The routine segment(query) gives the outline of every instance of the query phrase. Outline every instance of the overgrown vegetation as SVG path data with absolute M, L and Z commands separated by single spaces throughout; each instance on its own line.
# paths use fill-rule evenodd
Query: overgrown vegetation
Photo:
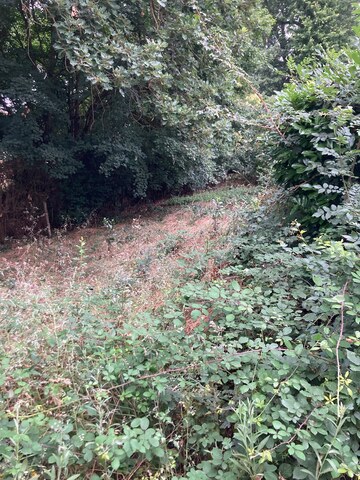
M 255 86 L 273 94 L 273 80 L 283 82 L 286 75 L 284 64 L 290 54 L 297 60 L 314 53 L 314 47 L 341 47 L 351 39 L 351 27 L 355 22 L 350 0 L 332 0 L 331 5 L 295 1 L 285 7 L 273 0 L 192 1 L 134 0 L 126 2 L 62 1 L 5 0 L 0 3 L 1 68 L 0 73 L 0 154 L 1 196 L 0 239 L 40 231 L 49 232 L 65 223 L 82 224 L 91 214 L 100 217 L 112 215 L 128 202 L 136 199 L 198 189 L 222 179 L 230 171 L 239 171 L 253 182 L 260 168 L 261 146 L 250 126 L 265 115 L 264 102 Z M 262 123 L 269 129 L 268 114 Z M 301 46 L 304 42 L 309 46 L 305 51 Z
M 283 87 L 284 82 L 289 80 L 292 71 L 288 67 L 288 59 L 292 57 L 298 63 L 305 59 L 310 58 L 320 50 L 339 49 L 352 42 L 354 35 L 352 29 L 356 22 L 352 12 L 355 5 L 351 0 L 319 0 L 315 2 L 311 2 L 304 0 L 265 0 L 264 4 L 275 20 L 268 41 L 268 61 L 263 67 L 268 75 L 265 78 L 264 87 L 271 95 L 274 89 L 279 90 Z
M 68 217 L 73 223 L 82 223 L 92 211 L 100 214 L 119 209 L 124 201 L 200 188 L 225 177 L 228 170 L 243 163 L 239 131 L 242 127 L 238 113 L 249 89 L 244 68 L 261 56 L 261 36 L 270 29 L 271 19 L 258 0 L 248 2 L 234 1 L 226 6 L 211 1 L 191 2 L 133 1 L 123 4 L 116 2 L 104 2 L 101 6 L 92 0 L 78 3 L 60 1 L 40 2 L 14 0 L 1 3 L 1 108 L 0 117 L 1 165 L 3 181 L 1 237 L 21 235 L 29 219 L 28 209 L 37 220 L 37 229 L 44 227 L 44 201 L 48 204 L 50 222 L 57 227 Z
M 342 53 L 329 52 L 322 60 L 323 66 L 300 64 L 295 70 L 296 77 L 293 82 L 287 85 L 277 99 L 277 107 L 280 114 L 283 137 L 276 137 L 276 147 L 273 153 L 276 159 L 276 175 L 278 180 L 291 190 L 293 206 L 291 214 L 300 219 L 303 226 L 310 231 L 318 232 L 321 227 L 343 224 L 343 233 L 352 228 L 358 227 L 359 213 L 359 175 L 360 171 L 359 152 L 359 130 L 360 112 L 359 107 L 360 75 L 360 58 L 357 50 L 350 50 Z
M 266 206 L 252 200 L 235 212 L 230 236 L 218 237 L 217 245 L 201 253 L 192 252 L 181 259 L 182 273 L 175 290 L 160 310 L 132 316 L 132 321 L 117 321 L 126 300 L 124 284 L 116 284 L 97 292 L 80 285 L 76 276 L 66 296 L 44 303 L 37 303 L 36 295 L 28 304 L 17 301 L 13 291 L 4 304 L 4 337 L 2 390 L 1 447 L 3 478 L 10 478 L 172 478 L 195 479 L 280 478 L 337 478 L 359 474 L 358 455 L 358 390 L 360 333 L 357 326 L 360 308 L 360 265 L 357 253 L 349 243 L 321 240 L 311 243 L 304 240 L 296 224 L 282 230 Z M 91 256 L 80 240 L 76 260 L 79 270 Z M 170 240 L 165 237 L 164 248 Z
M 55 2 L 6 2 L 1 5 L 2 70 L 1 115 L 1 236 L 16 232 L 17 211 L 28 241 L 14 243 L 2 254 L 0 276 L 1 313 L 0 348 L 0 477 L 6 480 L 111 480 L 240 480 L 301 480 L 360 479 L 360 296 L 359 75 L 358 26 L 348 48 L 303 60 L 318 44 L 340 48 L 356 19 L 347 1 L 340 16 L 340 2 L 289 2 L 291 16 L 283 19 L 288 7 L 277 1 L 185 2 L 92 2 Z M 210 183 L 213 188 L 129 208 L 119 224 L 119 205 L 132 195 L 188 193 Z M 292 80 L 268 103 L 254 84 L 267 91 L 286 77 L 285 60 Z M 41 222 L 50 236 L 57 219 L 62 226 L 53 240 L 37 236 Z M 238 174 L 219 188 L 214 186 L 229 170 Z M 337 33 L 327 21 L 331 13 L 340 25 Z M 270 60 L 278 40 L 282 52 Z M 81 230 L 67 232 L 85 217 Z M 101 227 L 88 228 L 94 215 Z M 266 81 L 267 70 L 276 69 L 278 73 Z M 260 65 L 259 73 L 252 81 L 248 75 Z M 310 38 L 307 52 L 301 41 Z

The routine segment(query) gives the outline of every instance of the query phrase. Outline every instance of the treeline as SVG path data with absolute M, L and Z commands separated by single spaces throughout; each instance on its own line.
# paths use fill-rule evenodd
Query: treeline
M 291 1 L 263 0 L 185 0 L 131 0 L 127 2 L 84 0 L 17 1 L 1 0 L 0 12 L 0 241 L 7 236 L 17 236 L 69 222 L 81 223 L 93 212 L 116 212 L 125 201 L 199 188 L 223 178 L 229 171 L 240 171 L 248 179 L 254 179 L 261 162 L 258 126 L 279 134 L 276 115 L 263 108 L 263 96 L 270 96 L 294 75 L 292 65 L 318 54 L 319 49 L 339 49 L 356 42 L 353 30 L 355 19 L 351 0 Z M 341 94 L 347 96 L 347 84 Z

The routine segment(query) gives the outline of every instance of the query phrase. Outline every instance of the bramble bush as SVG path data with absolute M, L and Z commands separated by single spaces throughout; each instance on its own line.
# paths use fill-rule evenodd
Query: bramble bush
M 232 234 L 224 240 L 227 245 L 216 278 L 208 282 L 189 258 L 188 270 L 171 298 L 159 312 L 137 316 L 131 324 L 118 324 L 115 320 L 120 304 L 109 290 L 97 294 L 84 289 L 81 302 L 63 298 L 54 313 L 62 329 L 44 325 L 36 335 L 8 351 L 2 346 L 0 449 L 2 478 L 77 479 L 143 478 L 183 480 L 216 479 L 310 479 L 353 478 L 360 475 L 359 454 L 360 290 L 360 264 L 356 243 L 329 240 L 323 237 L 309 243 L 303 237 L 298 224 L 282 229 L 264 208 L 258 205 L 241 227 L 235 225 Z M 10 301 L 7 307 L 7 333 L 10 337 L 23 327 L 15 319 L 19 306 Z M 46 306 L 38 305 L 34 310 L 33 324 L 43 315 L 50 315 Z

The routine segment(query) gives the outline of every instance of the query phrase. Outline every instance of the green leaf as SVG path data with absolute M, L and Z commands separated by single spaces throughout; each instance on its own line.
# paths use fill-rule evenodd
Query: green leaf
M 313 276 L 313 280 L 315 284 L 315 285 L 321 287 L 323 285 L 323 281 L 322 277 L 319 276 L 319 275 L 315 275 Z
M 93 452 L 91 450 L 87 449 L 85 449 L 85 451 L 83 455 L 84 460 L 88 462 L 91 462 L 93 458 Z
M 299 450 L 295 450 L 294 455 L 300 459 L 305 461 L 306 460 L 306 456 L 305 456 L 304 452 L 303 452 Z
M 134 418 L 136 419 L 132 420 L 131 424 L 130 424 L 132 428 L 138 428 L 140 426 L 142 419 L 140 418 Z
M 347 357 L 349 361 L 357 366 L 360 366 L 360 356 L 357 355 L 353 352 L 349 350 L 346 350 Z
M 165 453 L 163 449 L 159 447 L 154 449 L 154 453 L 157 457 L 161 458 L 164 457 Z
M 220 292 L 218 288 L 216 287 L 212 287 L 209 292 L 209 296 L 213 299 L 218 299 L 220 296 Z
M 200 316 L 201 318 L 202 312 L 198 310 L 192 310 L 191 314 L 191 318 L 195 320 L 197 320 Z
M 223 455 L 221 450 L 217 448 L 216 448 L 212 450 L 211 453 L 213 460 L 212 464 L 219 466 L 217 465 L 222 465 L 223 461 Z
M 154 447 L 158 447 L 160 443 L 159 438 L 157 436 L 153 436 L 148 439 L 148 440 L 150 444 Z
M 278 430 L 283 429 L 284 427 L 284 425 L 280 422 L 276 420 L 275 419 L 272 424 L 275 429 Z
M 141 429 L 145 431 L 146 430 L 148 429 L 150 423 L 148 418 L 146 417 L 145 417 L 141 419 L 140 424 Z

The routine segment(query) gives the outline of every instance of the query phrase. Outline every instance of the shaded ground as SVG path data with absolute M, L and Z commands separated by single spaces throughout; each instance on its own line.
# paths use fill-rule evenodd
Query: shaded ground
M 65 318 L 76 305 L 76 299 L 89 295 L 89 303 L 98 295 L 107 299 L 105 312 L 101 300 L 93 301 L 94 314 L 101 314 L 112 321 L 129 321 L 142 311 L 151 311 L 159 307 L 177 282 L 192 268 L 200 268 L 204 277 L 210 279 L 217 273 L 213 258 L 207 257 L 207 252 L 226 248 L 224 241 L 233 222 L 238 220 L 243 209 L 250 203 L 259 201 L 254 187 L 226 187 L 186 197 L 175 197 L 170 200 L 128 211 L 126 219 L 116 225 L 108 221 L 106 226 L 98 228 L 82 228 L 67 234 L 60 232 L 52 239 L 42 239 L 26 244 L 19 242 L 0 256 L 0 298 L 2 305 L 0 316 L 3 331 L 9 331 L 5 341 L 12 343 L 20 340 L 17 336 L 20 330 L 15 322 L 21 323 L 22 334 L 27 334 L 23 324 L 28 324 L 29 342 L 37 326 L 50 325 L 52 329 L 61 329 L 61 317 Z M 109 295 L 113 301 L 113 310 L 109 312 Z M 8 320 L 11 316 L 13 324 L 9 327 Z

